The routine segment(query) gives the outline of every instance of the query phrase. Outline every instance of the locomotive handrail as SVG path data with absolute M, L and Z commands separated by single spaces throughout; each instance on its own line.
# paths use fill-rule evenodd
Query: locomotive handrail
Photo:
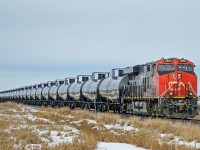
M 159 97 L 158 100 L 158 104 L 161 104 L 161 100 L 166 93 L 167 93 L 170 88 L 171 88 L 172 84 L 171 84 L 168 89 L 163 92 Z
M 191 88 L 192 92 L 196 95 L 195 96 L 199 97 L 198 96 L 197 94 L 192 87 Z

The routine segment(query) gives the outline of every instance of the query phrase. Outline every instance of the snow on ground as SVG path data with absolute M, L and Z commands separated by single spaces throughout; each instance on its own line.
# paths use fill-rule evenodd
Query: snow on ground
M 24 149 L 25 150 L 41 150 L 42 148 L 41 144 L 27 144 Z M 19 145 L 15 144 L 13 148 L 13 150 L 17 150 L 22 149 L 22 144 L 17 144 Z
M 77 135 L 74 135 L 70 132 L 61 131 L 61 132 L 56 131 L 52 131 L 51 130 L 50 135 L 51 142 L 49 143 L 48 144 L 49 147 L 54 147 L 58 145 L 58 144 L 65 143 L 71 143 L 74 139 L 74 138 L 78 137 L 78 133 Z M 74 132 L 79 133 L 75 128 L 71 130 L 74 130 Z M 71 128 L 69 127 L 68 127 L 69 129 Z
M 123 143 L 111 143 L 101 142 L 97 144 L 97 148 L 94 150 L 145 150 L 144 148 L 138 147 L 137 146 Z
M 128 126 L 126 125 L 122 126 L 119 124 L 114 125 L 112 124 L 107 124 L 109 125 L 104 125 L 105 128 L 109 130 L 112 129 L 116 129 L 126 131 L 136 131 L 136 132 L 140 130 L 137 128 L 131 127 L 133 126 Z
M 200 143 L 199 143 L 195 141 L 189 142 L 182 140 L 182 138 L 177 136 L 175 136 L 172 134 L 160 134 L 160 136 L 159 143 L 162 144 L 167 144 L 171 145 L 173 144 L 182 145 L 193 148 L 200 149 Z M 165 138 L 169 138 L 169 140 L 171 136 L 173 138 L 168 142 L 163 142 L 162 139 Z
M 39 118 L 33 114 L 39 111 L 42 112 L 41 110 L 30 106 L 26 106 L 19 109 L 11 109 L 1 110 L 0 116 L 0 120 L 12 120 L 12 121 L 16 120 L 21 121 L 21 124 L 16 125 L 14 124 L 11 125 L 5 130 L 8 134 L 15 130 L 28 129 L 37 134 L 41 141 L 45 143 L 50 147 L 54 147 L 62 143 L 71 143 L 76 137 L 77 139 L 82 132 L 77 129 L 67 125 L 61 125 L 58 123 L 69 122 L 73 127 L 73 123 L 78 126 L 84 125 L 81 123 L 86 123 L 89 125 L 95 125 L 91 128 L 98 131 L 107 131 L 118 136 L 119 136 L 128 132 L 137 132 L 141 129 L 135 127 L 128 124 L 121 125 L 121 123 L 100 125 L 98 123 L 96 120 L 87 119 L 83 119 L 72 121 L 70 120 L 75 117 L 71 115 L 62 116 L 59 114 L 54 114 L 65 119 L 58 122 L 54 122 L 49 119 L 45 118 Z M 174 144 L 179 145 L 183 145 L 189 147 L 196 148 L 200 149 L 200 143 L 194 141 L 190 142 L 186 141 L 182 138 L 171 134 L 160 134 L 160 138 L 158 140 L 160 144 L 168 144 L 170 145 Z M 97 146 L 96 150 L 118 150 L 124 149 L 129 150 L 144 150 L 144 149 L 136 146 L 123 143 L 111 143 L 99 142 Z M 54 128 L 49 129 L 47 124 L 41 125 L 27 125 L 28 120 L 33 122 L 37 121 L 41 121 L 45 123 L 48 123 L 54 127 Z M 41 144 L 27 144 L 25 148 L 26 150 L 33 149 L 42 149 Z M 17 143 L 19 144 L 14 145 L 14 149 L 20 149 L 22 143 Z M 9 139 L 16 139 L 16 137 L 12 137 Z M 7 114 L 5 112 L 13 112 Z M 119 120 L 122 122 L 125 120 Z
M 49 120 L 50 119 L 43 118 L 39 118 L 35 116 L 30 113 L 27 113 L 29 114 L 22 116 L 24 117 L 32 121 L 34 121 L 32 122 L 39 120 L 37 121 L 42 121 L 48 123 L 53 124 L 55 123 Z
M 59 125 L 59 122 L 54 122 L 46 118 L 39 118 L 33 114 L 39 111 L 42 112 L 41 110 L 29 106 L 23 107 L 18 106 L 20 109 L 16 110 L 17 109 L 7 109 L 3 111 L 1 111 L 0 115 L 0 119 L 5 120 L 16 120 L 20 122 L 20 125 L 11 124 L 6 130 L 5 128 L 5 132 L 10 133 L 14 131 L 25 129 L 29 130 L 37 134 L 40 140 L 45 143 L 50 147 L 54 147 L 62 143 L 71 143 L 74 139 L 78 137 L 80 133 L 79 132 L 76 128 L 65 125 Z M 40 121 L 41 121 L 45 123 L 48 123 L 54 126 L 54 130 L 50 129 L 48 129 L 48 125 L 44 124 L 45 125 L 30 125 L 26 123 L 28 123 L 27 121 L 29 120 L 33 122 Z M 25 150 L 39 149 L 43 149 L 42 148 L 41 144 L 28 144 L 25 146 Z M 22 144 L 23 140 L 19 140 L 21 141 L 19 143 L 14 145 L 13 149 L 21 149 L 23 145 Z M 67 116 L 62 116 L 69 119 L 73 118 L 73 116 L 69 115 Z M 16 136 L 11 138 L 16 140 Z M 45 134 L 48 134 L 48 139 L 47 136 L 44 137 Z M 13 113 L 9 115 L 9 112 L 13 112 Z M 8 140 L 12 139 L 10 138 L 11 139 L 6 139 Z M 44 128 L 43 130 L 41 129 Z
M 85 121 L 89 124 L 96 124 L 98 123 L 94 120 L 86 119 L 80 119 L 82 120 L 74 121 L 69 122 L 72 124 L 76 124 L 77 126 L 81 126 L 81 124 L 79 124 Z

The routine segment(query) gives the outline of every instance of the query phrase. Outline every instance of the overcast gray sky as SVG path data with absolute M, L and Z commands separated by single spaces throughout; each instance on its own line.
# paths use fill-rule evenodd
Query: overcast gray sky
M 192 60 L 197 66 L 196 70 L 199 75 L 200 57 L 200 1 L 198 0 L 101 0 L 0 0 L 0 91 L 8 89 L 57 79 L 61 79 L 70 76 L 74 76 L 78 74 L 90 74 L 94 71 L 109 71 L 115 67 L 124 67 L 156 60 L 162 57 L 183 57 Z

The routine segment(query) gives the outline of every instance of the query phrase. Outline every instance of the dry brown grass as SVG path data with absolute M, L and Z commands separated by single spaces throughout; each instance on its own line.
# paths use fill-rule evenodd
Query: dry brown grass
M 15 145 L 15 141 L 13 140 L 6 141 L 8 140 L 4 141 L 5 140 L 0 140 L 0 149 L 3 150 L 12 150 L 13 148 L 14 143 Z
M 55 111 L 53 110 L 49 111 L 51 110 L 47 110 L 45 111 L 39 112 L 41 111 L 34 113 L 33 114 L 33 115 L 39 118 L 43 118 L 48 119 L 51 121 L 56 122 L 61 122 L 59 121 L 64 119 L 64 117 L 60 115 Z
M 10 126 L 11 122 L 12 121 L 6 120 L 0 120 L 0 130 L 6 129 Z
M 16 103 L 8 102 L 4 103 L 1 103 L 0 108 L 1 109 L 13 109 L 14 108 L 20 110 L 20 107 L 17 106 Z
M 27 128 L 23 129 L 13 130 L 9 133 L 1 131 L 8 128 L 15 123 L 11 120 L 0 120 L 0 149 L 13 149 L 13 144 L 22 144 L 22 149 L 28 144 L 41 144 L 43 148 L 41 149 L 56 150 L 56 149 L 63 150 L 94 150 L 98 142 L 114 142 L 132 144 L 149 149 L 174 150 L 185 150 L 190 148 L 185 146 L 175 145 L 159 144 L 160 134 L 172 134 L 172 136 L 165 137 L 160 140 L 163 142 L 168 142 L 174 139 L 174 136 L 179 136 L 185 140 L 190 141 L 196 140 L 200 142 L 200 127 L 190 124 L 174 123 L 169 120 L 161 119 L 142 119 L 138 117 L 130 117 L 121 119 L 121 116 L 116 114 L 102 113 L 98 113 L 97 118 L 93 112 L 86 111 L 82 110 L 71 110 L 68 108 L 39 108 L 34 108 L 40 111 L 31 114 L 39 118 L 44 118 L 49 120 L 54 123 L 51 123 L 40 120 L 33 121 L 26 119 L 22 120 L 26 122 Z M 37 126 L 37 129 L 41 130 L 58 131 L 58 135 L 61 135 L 60 131 L 63 131 L 63 127 L 60 125 L 67 125 L 75 128 L 80 131 L 80 136 L 74 139 L 73 143 L 65 143 L 59 144 L 55 147 L 48 147 L 48 143 L 43 143 L 33 129 L 28 127 Z M 121 135 L 117 135 L 114 133 L 112 133 L 103 126 L 106 124 L 119 124 L 122 126 L 126 125 L 135 127 L 139 129 L 139 132 L 131 131 L 127 132 L 117 129 L 113 129 L 113 131 Z M 9 109 L 13 108 L 20 111 L 21 109 L 27 107 L 23 105 L 17 105 L 14 103 L 5 103 L 0 105 L 1 110 Z M 98 124 L 90 124 L 86 121 L 82 121 L 79 125 L 69 123 L 72 121 L 77 121 L 87 119 L 96 120 Z M 41 136 L 50 140 L 50 132 L 45 133 Z M 99 131 L 92 128 L 95 126 L 101 127 L 103 130 Z M 66 115 L 72 115 L 74 118 L 67 118 Z M 9 137 L 15 137 L 16 141 L 12 139 L 9 139 Z
M 41 143 L 40 139 L 37 134 L 33 131 L 29 129 L 22 129 L 18 130 L 14 130 L 12 133 L 12 137 L 16 137 L 17 139 L 16 143 L 19 144 L 22 139 L 24 143 L 29 144 L 37 144 Z
M 109 114 L 105 113 L 102 113 L 98 114 L 98 120 L 100 123 L 109 124 L 115 124 L 121 119 L 120 116 L 121 115 L 115 114 Z

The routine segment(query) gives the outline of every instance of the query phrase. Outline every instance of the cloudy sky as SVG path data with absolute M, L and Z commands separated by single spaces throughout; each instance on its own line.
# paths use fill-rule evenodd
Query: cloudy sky
M 69 76 L 74 76 L 78 74 L 90 74 L 94 71 L 109 71 L 115 67 L 124 67 L 148 62 L 162 58 L 173 57 L 187 58 L 195 62 L 197 74 L 200 74 L 200 8 L 200 0 L 102 0 L 0 0 L 0 91 L 12 88 L 58 79 L 62 79 Z

